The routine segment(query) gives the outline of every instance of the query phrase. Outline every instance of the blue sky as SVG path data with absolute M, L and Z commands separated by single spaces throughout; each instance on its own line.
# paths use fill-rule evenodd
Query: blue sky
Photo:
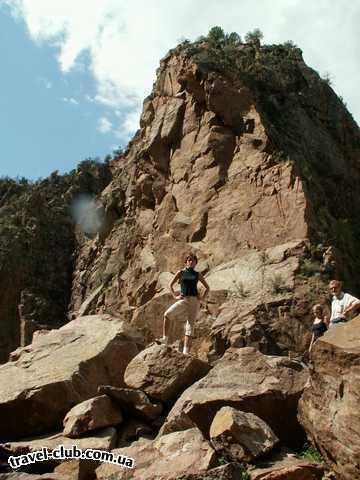
M 0 87 L 0 176 L 22 176 L 33 179 L 47 176 L 56 169 L 61 173 L 72 170 L 80 160 L 90 157 L 98 157 L 102 159 L 115 148 L 127 143 L 128 135 L 117 135 L 110 129 L 106 119 L 110 122 L 120 122 L 114 109 L 95 101 L 96 87 L 94 78 L 87 67 L 88 60 L 85 53 L 75 68 L 65 74 L 61 73 L 57 59 L 57 48 L 46 43 L 39 45 L 30 40 L 24 21 L 13 19 L 6 7 L 0 7 L 0 52 L 1 64 Z
M 103 157 L 119 146 L 125 146 L 137 129 L 143 100 L 151 91 L 160 59 L 183 38 L 194 39 L 208 32 L 213 25 L 221 25 L 226 32 L 236 31 L 243 36 L 255 28 L 260 28 L 264 35 L 264 43 L 281 43 L 291 40 L 302 49 L 305 61 L 322 75 L 330 74 L 333 88 L 344 99 L 358 124 L 360 119 L 360 97 L 357 92 L 360 81 L 360 38 L 358 31 L 360 20 L 360 2 L 321 0 L 227 0 L 184 0 L 180 2 L 173 0 L 36 0 L 0 0 L 0 53 L 1 59 L 0 92 L 0 176 L 24 176 L 30 179 L 45 177 L 55 170 L 63 173 L 76 167 L 77 163 L 89 157 Z

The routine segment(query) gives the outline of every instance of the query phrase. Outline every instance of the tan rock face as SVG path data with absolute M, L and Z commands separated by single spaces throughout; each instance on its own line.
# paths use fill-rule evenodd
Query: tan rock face
M 154 345 L 142 351 L 129 363 L 124 376 L 125 382 L 129 387 L 142 390 L 152 398 L 165 402 L 171 402 L 189 386 L 208 372 L 210 368 L 208 364 L 191 356 L 181 354 L 175 350 L 161 345 Z
M 259 417 L 269 425 L 279 439 L 289 444 L 302 438 L 301 430 L 296 418 L 298 400 L 308 377 L 308 373 L 299 364 L 290 361 L 283 357 L 274 357 L 266 356 L 252 348 L 248 347 L 239 349 L 233 348 L 229 349 L 223 357 L 207 375 L 185 391 L 177 401 L 169 414 L 165 423 L 160 432 L 165 433 L 186 429 L 196 424 L 207 437 L 210 426 L 215 415 L 222 406 L 230 406 L 245 412 L 251 412 Z
M 334 213 L 341 211 L 343 217 L 355 218 L 360 207 L 358 192 L 343 173 L 350 169 L 354 178 L 358 178 L 359 131 L 337 99 L 316 74 L 303 63 L 300 51 L 287 51 L 281 46 L 259 47 L 258 55 L 252 48 L 239 49 L 235 63 L 240 69 L 238 74 L 208 65 L 180 48 L 162 60 L 152 94 L 144 102 L 139 131 L 124 156 L 114 163 L 114 177 L 101 196 L 105 209 L 117 212 L 117 218 L 99 241 L 81 245 L 77 259 L 72 292 L 71 310 L 94 312 L 120 312 L 143 332 L 147 345 L 161 334 L 163 314 L 172 301 L 166 287 L 174 273 L 183 266 L 183 256 L 191 249 L 199 255 L 199 270 L 203 272 L 218 296 L 215 303 L 204 306 L 193 350 L 211 358 L 219 357 L 228 346 L 255 346 L 265 353 L 287 354 L 289 350 L 303 354 L 309 343 L 310 309 L 323 285 L 323 278 L 318 279 L 319 289 L 299 275 L 304 257 L 311 262 L 315 245 L 322 244 L 322 250 L 316 259 L 318 270 L 346 274 L 350 282 L 357 276 L 348 274 L 341 257 L 350 254 L 348 266 L 357 261 L 354 230 L 350 226 L 342 245 L 335 245 L 339 261 L 333 262 L 321 257 L 339 235 Z M 259 259 L 263 253 L 293 243 L 304 246 L 284 248 L 282 260 L 268 262 L 265 270 L 277 293 L 272 294 L 268 285 L 262 283 Z M 345 212 L 337 194 L 339 177 L 346 192 L 349 212 Z M 226 307 L 218 319 L 221 305 L 242 290 L 251 293 Z M 250 82 L 247 70 L 241 71 L 240 64 L 243 59 L 258 72 Z M 330 112 L 331 129 L 324 122 Z M 210 327 L 214 320 L 218 320 L 216 332 Z M 173 338 L 178 338 L 183 333 L 174 329 Z M 223 346 L 212 355 L 215 343 Z M 203 56 L 210 55 L 208 47 L 204 46 Z
M 80 256 L 78 272 L 75 276 L 73 305 L 76 311 L 98 288 L 94 280 L 97 272 L 113 270 L 114 276 L 103 293 L 101 304 L 105 310 L 120 309 L 126 310 L 136 326 L 140 326 L 150 343 L 161 329 L 163 312 L 172 300 L 157 282 L 161 273 L 174 272 L 183 266 L 183 256 L 190 248 L 196 251 L 209 270 L 253 252 L 307 237 L 308 228 L 305 219 L 306 201 L 301 180 L 290 161 L 277 162 L 270 151 L 268 133 L 252 92 L 241 83 L 237 84 L 220 75 L 204 77 L 194 63 L 180 55 L 168 58 L 162 62 L 153 95 L 145 100 L 140 133 L 131 146 L 126 159 L 119 163 L 116 177 L 104 193 L 104 202 L 114 193 L 114 198 L 118 198 L 119 187 L 126 195 L 116 203 L 125 210 L 121 225 L 116 224 L 103 245 L 98 245 L 95 259 L 87 265 L 92 274 L 80 279 L 80 272 L 87 263 L 87 248 Z M 127 230 L 132 233 L 133 240 L 126 240 Z M 89 311 L 97 311 L 101 305 L 92 305 Z M 159 290 L 163 293 L 163 297 L 158 296 Z
M 278 439 L 271 429 L 267 424 L 254 414 L 242 412 L 231 407 L 222 407 L 215 416 L 210 428 L 209 435 L 213 446 L 218 453 L 231 461 L 245 462 L 249 462 L 262 455 L 268 452 L 278 443 Z
M 124 421 L 119 407 L 106 395 L 102 395 L 88 400 L 81 403 L 72 408 L 66 415 L 63 421 L 64 429 L 63 434 L 71 438 L 77 438 L 90 431 L 100 428 L 118 425 Z
M 114 454 L 130 457 L 135 460 L 135 468 L 132 470 L 109 464 L 102 464 L 96 471 L 96 478 L 99 480 L 109 480 L 115 476 L 119 479 L 127 479 L 152 480 L 156 479 L 167 480 L 177 480 L 182 474 L 191 473 L 196 473 L 207 470 L 216 464 L 216 456 L 214 451 L 209 444 L 203 437 L 198 429 L 193 428 L 183 432 L 175 432 L 153 441 L 146 441 L 142 440 L 134 443 L 129 447 L 113 450 Z
M 97 315 L 81 317 L 69 323 L 60 329 L 51 331 L 47 334 L 39 337 L 29 346 L 18 350 L 13 356 L 13 360 L 0 367 L 0 380 L 2 387 L 0 393 L 0 415 L 3 420 L 0 425 L 0 436 L 6 440 L 48 431 L 61 426 L 64 416 L 74 405 L 95 395 L 100 384 L 108 383 L 118 386 L 123 386 L 123 374 L 128 363 L 138 352 L 137 344 L 141 343 L 141 336 L 123 321 L 108 315 Z
M 323 457 L 339 477 L 347 480 L 360 478 L 360 422 L 358 412 L 358 408 L 360 397 L 360 375 L 359 366 L 360 344 L 360 316 L 343 325 L 331 329 L 315 343 L 311 356 L 312 366 L 310 380 L 299 403 L 299 418 L 308 435 L 320 451 Z

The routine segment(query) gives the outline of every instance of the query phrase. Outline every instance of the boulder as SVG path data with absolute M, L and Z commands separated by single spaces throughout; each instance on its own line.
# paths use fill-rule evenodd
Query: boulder
M 73 406 L 96 395 L 98 385 L 107 383 L 117 386 L 124 386 L 123 375 L 128 362 L 138 353 L 138 345 L 143 340 L 136 330 L 120 319 L 105 315 L 79 317 L 57 330 L 53 330 L 39 337 L 30 345 L 18 350 L 11 361 L 0 367 L 0 382 L 2 386 L 0 393 L 0 437 L 8 440 L 47 432 L 61 427 L 64 416 Z
M 103 395 L 85 401 L 72 408 L 66 415 L 63 422 L 64 428 L 63 434 L 68 437 L 72 438 L 76 438 L 98 428 L 102 428 L 117 425 L 123 422 L 123 417 L 119 408 L 108 396 Z
M 250 462 L 260 456 L 265 454 L 271 450 L 279 441 L 269 426 L 262 420 L 254 414 L 242 412 L 230 407 L 222 407 L 215 416 L 210 428 L 210 437 L 212 445 L 219 454 L 231 461 L 246 462 Z
M 311 353 L 311 361 L 312 365 L 310 378 L 299 404 L 299 418 L 308 436 L 321 453 L 324 459 L 341 479 L 347 480 L 360 478 L 360 418 L 358 414 L 358 408 L 360 400 L 360 371 L 359 367 L 360 351 L 360 315 L 354 319 L 331 329 L 314 344 Z
M 303 441 L 303 432 L 296 418 L 298 401 L 308 377 L 307 369 L 300 364 L 285 357 L 266 356 L 250 346 L 243 348 L 230 348 L 207 375 L 186 390 L 177 401 L 170 412 L 160 434 L 192 428 L 196 424 L 207 438 L 210 426 L 217 411 L 223 406 L 230 406 L 242 411 L 254 413 L 268 424 L 279 439 L 290 445 Z
M 173 349 L 162 345 L 153 345 L 139 353 L 129 364 L 126 369 L 124 377 L 126 383 L 129 387 L 142 390 L 152 398 L 165 402 L 170 402 L 175 399 L 189 386 L 205 375 L 210 370 L 210 366 L 205 362 L 193 357 L 189 355 L 184 355 Z
M 125 456 L 135 459 L 135 469 L 128 469 L 107 463 L 103 463 L 96 471 L 96 478 L 99 480 L 109 480 L 116 477 L 119 480 L 127 479 L 142 480 L 153 480 L 157 479 L 166 480 L 177 480 L 182 474 L 203 472 L 216 465 L 216 454 L 197 428 L 193 428 L 186 431 L 172 433 L 152 441 L 142 439 L 128 447 L 113 450 L 113 454 Z
M 98 392 L 109 396 L 121 406 L 124 412 L 149 420 L 153 420 L 161 415 L 163 408 L 161 403 L 155 402 L 151 402 L 147 395 L 140 390 L 121 388 L 103 385 L 98 388 Z

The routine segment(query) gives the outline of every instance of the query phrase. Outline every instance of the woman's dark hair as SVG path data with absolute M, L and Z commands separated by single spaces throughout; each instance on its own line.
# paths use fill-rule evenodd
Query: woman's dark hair
M 192 259 L 195 260 L 196 263 L 198 263 L 198 259 L 196 255 L 192 253 L 190 253 L 186 255 L 185 260 L 185 264 L 188 259 Z

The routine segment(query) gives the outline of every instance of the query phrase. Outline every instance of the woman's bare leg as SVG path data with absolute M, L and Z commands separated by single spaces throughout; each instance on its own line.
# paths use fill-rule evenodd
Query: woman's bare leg
M 165 314 L 164 313 L 163 328 L 163 339 L 166 344 L 168 343 L 168 339 L 169 325 L 169 317 Z
M 186 354 L 190 353 L 191 343 L 191 336 L 187 335 L 185 335 L 184 340 L 184 346 L 183 353 Z

